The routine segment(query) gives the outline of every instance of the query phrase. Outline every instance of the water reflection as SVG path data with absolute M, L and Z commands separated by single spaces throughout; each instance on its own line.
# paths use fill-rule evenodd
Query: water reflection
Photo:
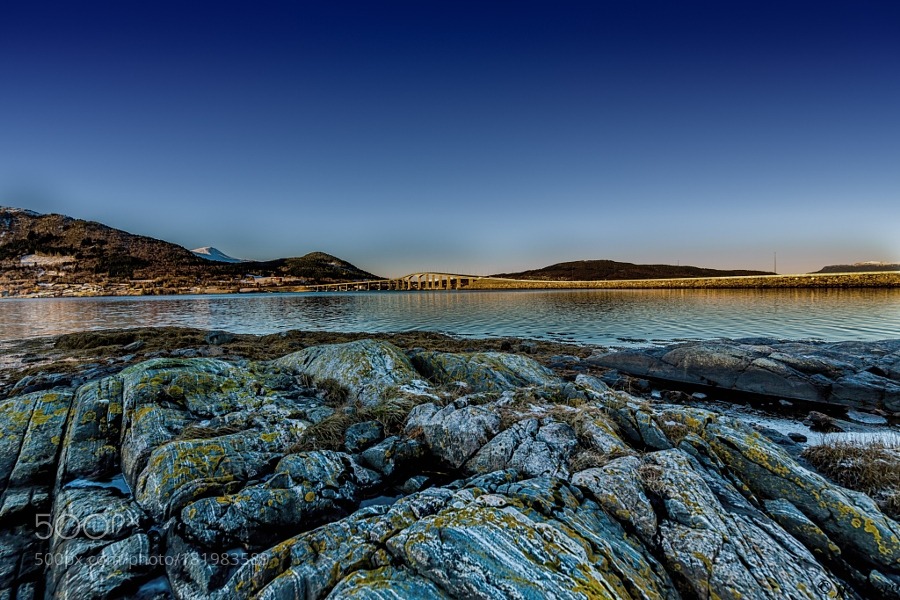
M 187 326 L 247 333 L 270 333 L 290 329 L 378 332 L 418 330 L 440 331 L 465 336 L 513 336 L 604 344 L 622 342 L 757 336 L 800 338 L 869 340 L 900 336 L 900 290 L 544 290 L 526 291 L 393 292 L 119 298 L 0 300 L 0 340 L 94 329 L 148 326 Z

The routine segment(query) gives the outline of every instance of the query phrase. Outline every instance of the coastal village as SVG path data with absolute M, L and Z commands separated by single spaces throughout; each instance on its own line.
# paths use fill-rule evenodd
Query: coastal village
M 19 272 L 0 271 L 0 298 L 67 298 L 74 297 L 212 294 L 247 293 L 265 291 L 305 291 L 307 279 L 294 277 L 268 277 L 248 275 L 230 280 L 206 281 L 177 276 L 153 279 L 133 279 L 125 280 L 105 278 L 87 282 L 79 280 L 63 265 L 55 269 L 35 269 L 26 276 Z

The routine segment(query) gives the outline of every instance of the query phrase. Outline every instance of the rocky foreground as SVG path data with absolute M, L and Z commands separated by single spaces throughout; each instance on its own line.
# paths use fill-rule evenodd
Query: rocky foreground
M 0 404 L 0 599 L 36 598 L 359 598 L 900 598 L 900 527 L 868 495 L 838 486 L 741 420 L 695 406 L 643 399 L 611 388 L 597 377 L 571 370 L 565 379 L 529 357 L 505 352 L 452 353 L 402 349 L 381 340 L 312 346 L 271 361 L 227 361 L 215 358 L 155 358 L 79 384 L 14 395 Z

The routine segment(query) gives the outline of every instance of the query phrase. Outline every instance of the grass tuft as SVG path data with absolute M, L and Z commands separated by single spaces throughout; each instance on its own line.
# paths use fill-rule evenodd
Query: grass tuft
M 339 406 L 334 414 L 304 430 L 298 442 L 291 448 L 290 453 L 323 449 L 338 450 L 343 446 L 347 429 L 355 424 L 368 421 L 377 421 L 382 425 L 387 436 L 400 435 L 410 412 L 419 403 L 415 396 L 390 399 L 371 406 L 363 406 L 358 404 Z
M 645 489 L 650 492 L 658 496 L 662 496 L 665 490 L 663 479 L 663 470 L 661 466 L 645 463 L 640 466 L 637 471 L 639 477 Z
M 892 440 L 879 439 L 871 440 L 828 440 L 823 443 L 809 446 L 803 451 L 802 456 L 821 473 L 841 486 L 862 492 L 872 497 L 886 513 L 895 518 L 900 516 L 900 438 Z
M 315 388 L 320 391 L 326 405 L 333 407 L 337 407 L 345 404 L 350 395 L 349 389 L 333 378 L 323 378 L 315 380 Z
M 379 403 L 373 406 L 361 408 L 357 413 L 360 421 L 367 421 L 371 420 L 378 421 L 384 428 L 386 435 L 394 435 L 400 433 L 410 412 L 419 402 L 412 398 L 406 397 L 401 397 Z
M 570 471 L 574 473 L 588 469 L 603 466 L 609 462 L 610 456 L 588 449 L 582 449 L 573 455 L 569 462 Z
M 686 425 L 676 421 L 657 419 L 656 422 L 658 426 L 668 438 L 674 446 L 678 446 L 683 439 L 693 431 Z
M 339 450 L 344 442 L 346 430 L 358 421 L 353 417 L 342 412 L 338 412 L 317 423 L 313 424 L 303 431 L 298 442 L 288 452 L 293 453 L 316 450 Z

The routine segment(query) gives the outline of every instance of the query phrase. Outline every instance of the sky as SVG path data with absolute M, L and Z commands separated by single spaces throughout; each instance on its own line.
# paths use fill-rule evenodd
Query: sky
M 5 2 L 0 19 L 0 204 L 61 213 L 192 247 L 212 245 L 233 256 L 260 260 L 323 250 L 386 277 L 424 270 L 488 274 L 584 259 L 772 270 L 776 252 L 778 272 L 807 272 L 828 264 L 900 260 L 900 2 L 620 0 L 586 2 L 346 1 L 238 2 Z

